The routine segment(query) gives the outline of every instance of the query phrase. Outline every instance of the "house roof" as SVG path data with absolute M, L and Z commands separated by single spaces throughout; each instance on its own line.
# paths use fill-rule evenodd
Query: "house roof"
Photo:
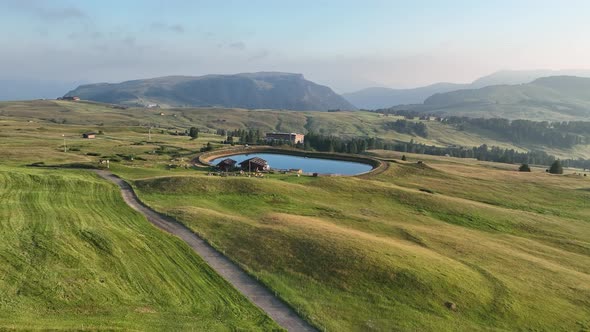
M 218 166 L 225 165 L 232 166 L 236 164 L 236 161 L 230 158 L 227 158 L 221 161 L 217 164 Z
M 243 165 L 253 164 L 257 165 L 264 166 L 268 164 L 267 161 L 261 158 L 257 157 L 253 157 L 253 158 L 248 159 L 241 162 L 240 164 Z

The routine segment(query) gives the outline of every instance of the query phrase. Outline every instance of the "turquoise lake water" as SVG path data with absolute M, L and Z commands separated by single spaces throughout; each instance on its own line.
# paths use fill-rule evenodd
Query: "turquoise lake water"
M 253 153 L 249 154 L 244 154 L 221 157 L 208 161 L 215 166 L 221 160 L 228 158 L 235 160 L 239 163 L 249 158 L 258 157 L 266 160 L 272 169 L 302 169 L 304 173 L 336 174 L 343 175 L 354 175 L 370 171 L 372 167 L 371 165 L 358 162 L 354 162 L 337 160 L 306 157 L 269 153 Z

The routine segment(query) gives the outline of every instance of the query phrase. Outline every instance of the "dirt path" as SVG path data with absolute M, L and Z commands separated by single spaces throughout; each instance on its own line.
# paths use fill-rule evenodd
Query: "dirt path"
M 108 171 L 100 170 L 94 170 L 98 175 L 116 184 L 121 188 L 121 192 L 125 202 L 132 208 L 141 213 L 153 224 L 159 228 L 181 238 L 218 273 L 251 301 L 263 310 L 278 324 L 289 331 L 317 331 L 299 316 L 288 306 L 264 286 L 223 255 L 186 227 L 173 219 L 160 214 L 141 203 L 131 187 L 123 180 Z

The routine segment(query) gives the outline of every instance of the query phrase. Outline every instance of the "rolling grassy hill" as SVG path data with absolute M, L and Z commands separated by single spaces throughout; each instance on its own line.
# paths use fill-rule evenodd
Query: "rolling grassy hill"
M 538 79 L 530 83 L 517 85 L 502 85 L 490 86 L 479 89 L 468 89 L 436 94 L 426 99 L 422 105 L 408 106 L 399 106 L 403 108 L 408 108 L 424 112 L 448 115 L 475 117 L 498 117 L 514 119 L 549 120 L 553 121 L 570 120 L 590 120 L 590 78 L 585 78 L 569 76 L 554 76 Z
M 427 86 L 410 89 L 394 89 L 382 87 L 373 87 L 341 95 L 358 108 L 371 110 L 376 109 L 387 108 L 398 105 L 413 104 L 423 103 L 425 99 L 433 95 L 433 94 L 454 91 L 470 86 L 466 84 L 442 83 L 438 83 Z
M 85 143 L 77 136 L 86 131 L 103 131 L 108 134 L 115 132 L 121 133 L 127 131 L 138 137 L 147 137 L 148 126 L 154 127 L 153 133 L 183 131 L 193 126 L 199 127 L 202 132 L 223 129 L 229 130 L 254 128 L 263 131 L 312 132 L 347 137 L 379 137 L 384 139 L 407 142 L 411 140 L 429 145 L 443 146 L 456 145 L 469 147 L 484 144 L 523 151 L 534 149 L 539 150 L 548 150 L 552 154 L 562 158 L 590 158 L 590 145 L 578 145 L 570 149 L 549 149 L 541 144 L 523 143 L 517 144 L 494 132 L 466 125 L 463 129 L 435 121 L 424 121 L 428 128 L 429 136 L 425 138 L 388 129 L 386 124 L 403 118 L 394 116 L 383 116 L 376 113 L 356 111 L 350 112 L 302 112 L 209 108 L 188 108 L 157 110 L 141 108 L 118 109 L 112 105 L 86 102 L 46 101 L 0 102 L 0 135 L 25 137 L 29 140 L 39 140 L 42 145 L 48 140 L 58 144 L 64 131 L 71 138 Z M 160 139 L 175 139 L 164 134 Z M 142 146 L 134 146 L 133 149 L 140 150 Z M 16 144 L 20 144 L 18 138 Z
M 124 203 L 117 188 L 88 172 L 72 170 L 45 170 L 0 166 L 0 329 L 151 330 L 263 330 L 278 329 L 277 325 L 220 277 L 182 241 L 158 230 Z
M 119 174 L 131 178 L 142 199 L 155 208 L 177 218 L 242 264 L 317 325 L 332 331 L 404 330 L 439 331 L 519 330 L 562 331 L 590 329 L 590 211 L 586 203 L 590 197 L 590 181 L 580 175 L 552 176 L 539 169 L 527 174 L 515 172 L 514 166 L 435 157 L 420 165 L 415 163 L 417 156 L 409 155 L 408 163 L 392 163 L 385 173 L 354 178 L 271 177 L 266 179 L 209 177 L 201 175 L 147 178 L 127 170 Z M 386 152 L 375 152 L 385 158 L 400 157 Z
M 331 109 L 343 109 L 352 110 L 356 108 L 329 88 L 304 79 L 303 75 L 297 74 L 269 72 L 229 75 L 209 75 L 197 77 L 181 76 L 162 77 L 142 80 L 136 80 L 113 84 L 106 83 L 83 85 L 67 93 L 66 96 L 78 96 L 86 100 L 101 102 L 139 106 L 151 104 L 157 104 L 163 107 L 194 107 L 198 106 L 235 107 L 253 109 L 277 109 L 325 111 Z
M 120 161 L 111 163 L 111 171 L 131 181 L 144 201 L 162 212 L 173 215 L 242 265 L 316 325 L 331 331 L 432 330 L 437 331 L 512 330 L 565 331 L 590 329 L 590 240 L 589 178 L 572 174 L 553 176 L 536 167 L 531 174 L 515 172 L 517 166 L 462 159 L 406 154 L 409 162 L 400 162 L 400 153 L 374 150 L 370 153 L 391 162 L 386 172 L 355 177 L 299 177 L 277 174 L 259 178 L 207 176 L 208 170 L 183 167 L 207 141 L 219 141 L 222 137 L 205 132 L 196 140 L 168 134 L 194 124 L 202 128 L 250 126 L 316 129 L 348 135 L 400 135 L 381 130 L 380 123 L 397 119 L 366 112 L 343 112 L 329 113 L 193 109 L 172 110 L 116 109 L 97 104 L 41 101 L 0 104 L 0 198 L 2 238 L 0 249 L 0 328 L 145 329 L 269 330 L 276 326 L 219 278 L 181 242 L 157 230 L 124 204 L 114 186 L 80 170 L 25 168 L 21 165 L 42 161 L 50 165 L 77 163 L 95 164 L 103 155 Z M 440 123 L 427 123 L 441 140 L 454 140 L 453 129 Z M 81 139 L 80 133 L 88 130 L 105 131 L 94 140 Z M 489 134 L 463 133 L 461 139 L 468 143 Z M 148 141 L 145 123 L 153 122 L 162 126 L 152 131 L 152 141 Z M 68 152 L 63 152 L 63 134 L 67 135 Z
M 343 96 L 354 105 L 362 109 L 372 109 L 389 108 L 397 105 L 416 104 L 421 104 L 429 97 L 436 94 L 468 89 L 477 89 L 490 86 L 501 85 L 515 85 L 529 83 L 539 78 L 553 76 L 569 76 L 590 77 L 590 71 L 586 70 L 524 70 L 520 71 L 510 70 L 502 70 L 477 79 L 470 83 L 463 84 L 451 83 L 436 83 L 428 86 L 406 89 L 395 89 L 379 87 L 373 87 L 354 92 L 342 94 Z

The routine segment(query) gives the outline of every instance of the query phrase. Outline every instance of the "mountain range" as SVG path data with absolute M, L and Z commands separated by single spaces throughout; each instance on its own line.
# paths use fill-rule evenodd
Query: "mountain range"
M 590 119 L 590 78 L 563 75 L 550 76 L 557 73 L 573 73 L 583 76 L 590 76 L 590 71 L 501 71 L 476 80 L 468 84 L 440 83 L 420 88 L 399 90 L 380 88 L 366 89 L 353 95 L 345 94 L 349 101 L 329 88 L 307 80 L 300 74 L 273 72 L 245 73 L 232 75 L 180 76 L 171 76 L 114 83 L 103 83 L 82 85 L 66 94 L 66 96 L 78 96 L 85 100 L 134 106 L 158 105 L 162 107 L 224 107 L 229 108 L 307 110 L 324 111 L 336 109 L 345 110 L 354 110 L 358 108 L 387 108 L 395 110 L 411 110 L 433 114 L 479 117 L 501 117 L 510 119 L 561 120 Z
M 590 78 L 570 76 L 552 76 L 537 79 L 529 83 L 512 85 L 494 85 L 476 89 L 467 89 L 435 94 L 427 98 L 423 104 L 407 105 L 401 105 L 393 107 L 394 110 L 411 110 L 433 114 L 475 117 L 498 117 L 512 119 L 553 120 L 590 120 Z
M 83 85 L 69 92 L 64 96 L 78 96 L 83 99 L 101 102 L 127 105 L 142 106 L 156 104 L 165 107 L 219 107 L 259 109 L 315 110 L 324 111 L 335 109 L 355 110 L 354 106 L 329 88 L 307 80 L 300 74 L 272 72 L 260 72 L 229 75 L 209 75 L 196 77 L 186 76 L 171 76 L 122 82 L 114 84 L 106 83 Z
M 495 72 L 495 73 L 477 79 L 471 83 L 466 84 L 448 83 L 438 83 L 422 87 L 407 89 L 395 89 L 379 87 L 373 87 L 354 92 L 342 94 L 342 96 L 355 106 L 362 109 L 373 109 L 388 108 L 396 105 L 413 104 L 421 104 L 429 97 L 435 94 L 467 89 L 477 89 L 489 86 L 498 85 L 512 85 L 529 83 L 541 77 L 558 76 L 569 76 L 590 77 L 590 70 L 525 70 L 521 71 L 509 70 Z

